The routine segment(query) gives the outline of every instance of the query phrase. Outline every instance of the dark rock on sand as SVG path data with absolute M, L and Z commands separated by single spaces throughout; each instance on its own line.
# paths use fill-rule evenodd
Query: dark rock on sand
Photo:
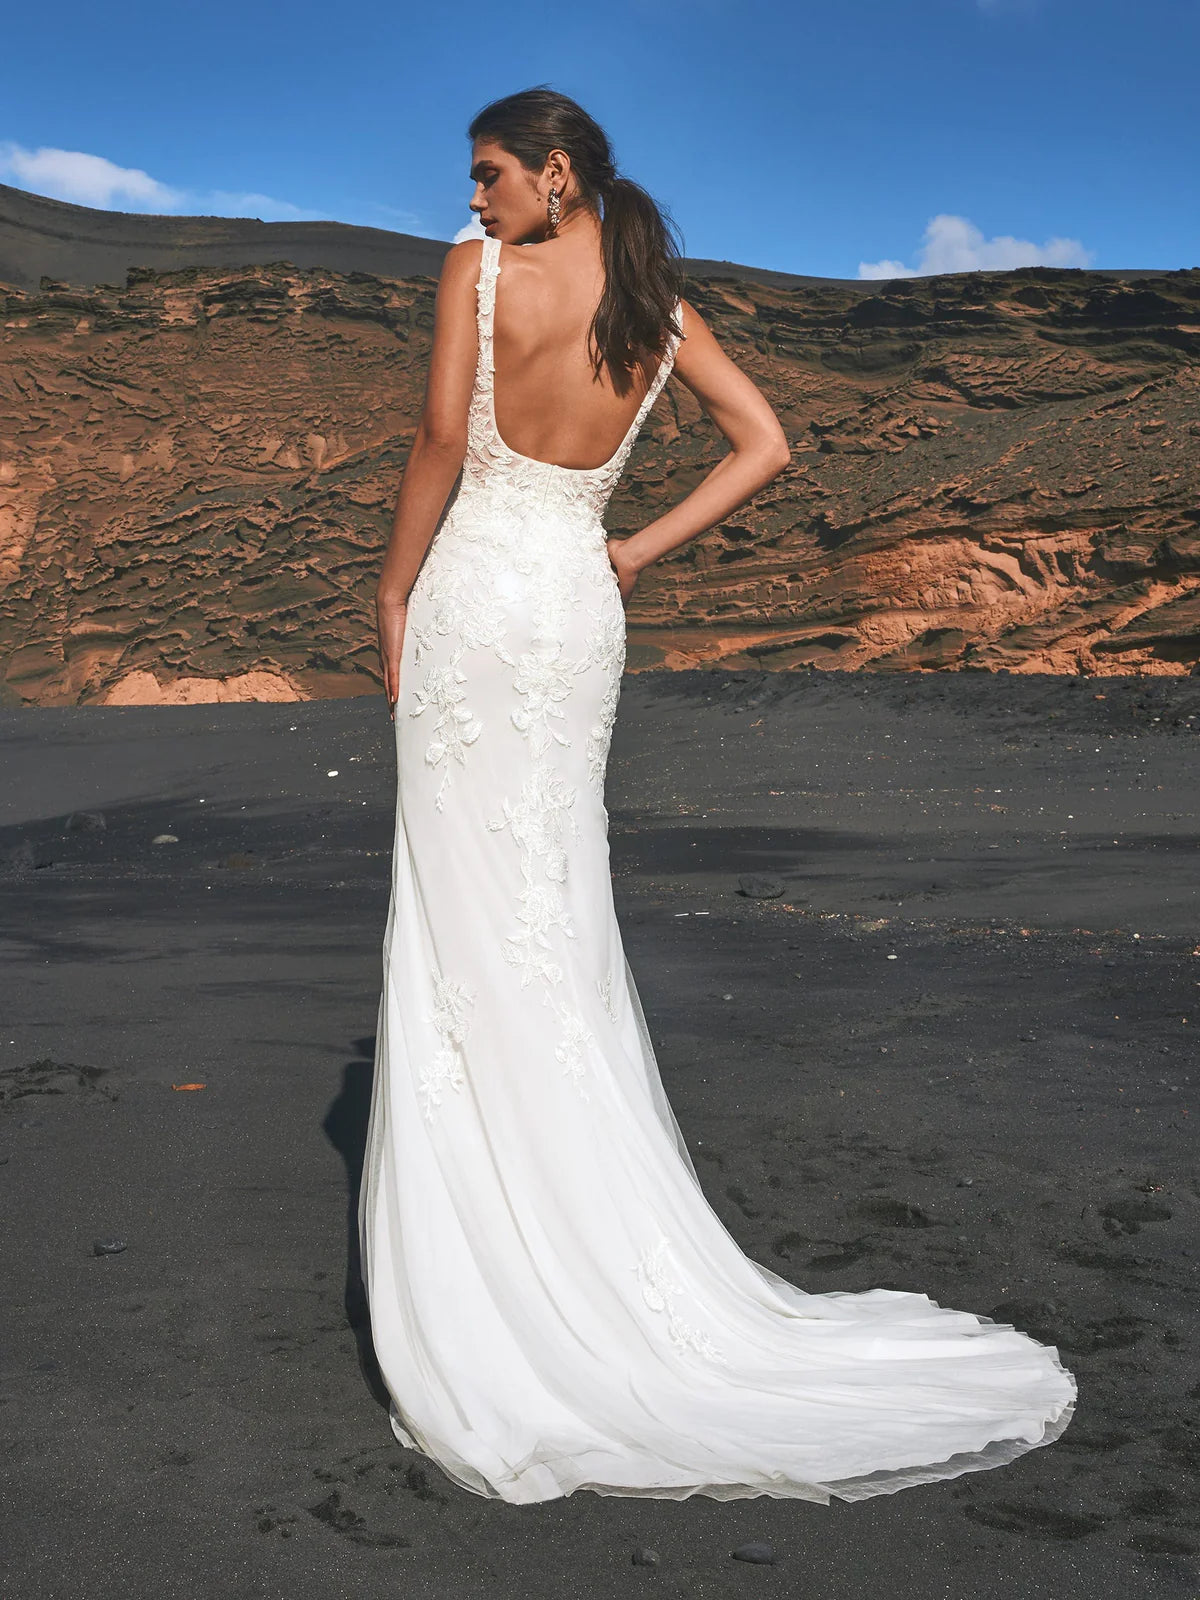
M 744 874 L 738 876 L 738 892 L 745 897 L 764 899 L 779 897 L 784 893 L 786 886 L 782 878 L 773 874 Z
M 741 1561 L 759 1564 L 774 1564 L 776 1558 L 772 1546 L 763 1542 L 749 1542 L 736 1547 L 731 1553 L 733 1559 Z

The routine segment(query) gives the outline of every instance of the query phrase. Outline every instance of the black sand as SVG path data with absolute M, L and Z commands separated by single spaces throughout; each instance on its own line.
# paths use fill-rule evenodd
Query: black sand
M 747 1252 L 812 1290 L 894 1286 L 1003 1319 L 1057 1344 L 1081 1383 L 1078 1415 L 1059 1444 L 999 1470 L 849 1506 L 768 1500 L 656 1502 L 591 1495 L 516 1509 L 466 1494 L 392 1439 L 371 1364 L 352 1258 L 355 1187 L 368 1102 L 394 801 L 393 732 L 381 699 L 275 705 L 0 712 L 5 976 L 0 1044 L 3 1348 L 0 1358 L 0 1593 L 23 1597 L 419 1597 L 818 1596 L 833 1600 L 1067 1600 L 1200 1595 L 1195 1274 L 1200 1198 L 1191 1136 L 1200 1003 L 1195 790 L 1200 681 L 718 673 L 627 678 L 608 784 L 618 908 L 670 1094 L 711 1200 Z M 784 892 L 762 900 L 737 892 L 744 873 L 779 873 Z M 774 1566 L 730 1559 L 746 1540 L 771 1542 Z M 637 1546 L 659 1552 L 656 1569 L 631 1564 Z M 125 1241 L 121 1254 L 94 1256 L 95 1239 Z

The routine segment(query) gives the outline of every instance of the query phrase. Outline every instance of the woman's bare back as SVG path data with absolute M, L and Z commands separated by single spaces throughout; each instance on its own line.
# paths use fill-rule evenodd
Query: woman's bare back
M 606 464 L 620 447 L 654 379 L 658 359 L 649 356 L 626 382 L 625 392 L 618 394 L 606 365 L 596 377 L 587 332 L 604 290 L 604 270 L 598 254 L 560 241 L 523 246 L 501 245 L 494 319 L 494 403 L 497 432 L 512 451 L 529 458 L 576 470 L 591 470 Z

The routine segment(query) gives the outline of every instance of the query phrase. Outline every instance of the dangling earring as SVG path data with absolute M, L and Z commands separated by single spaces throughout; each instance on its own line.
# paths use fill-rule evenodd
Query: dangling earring
M 555 189 L 550 189 L 548 202 L 549 232 L 551 237 L 556 232 L 559 220 L 560 204 L 558 195 Z

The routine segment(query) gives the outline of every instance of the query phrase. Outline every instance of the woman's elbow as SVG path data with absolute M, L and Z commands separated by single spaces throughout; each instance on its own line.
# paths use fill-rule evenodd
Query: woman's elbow
M 791 462 L 791 448 L 781 427 L 764 426 L 758 428 L 743 439 L 733 444 L 734 451 L 761 480 L 765 484 L 781 474 Z
M 443 423 L 425 416 L 418 424 L 415 442 L 433 454 L 462 460 L 466 453 L 468 441 L 467 427 Z
M 787 468 L 791 461 L 791 447 L 781 426 L 769 433 L 762 446 L 762 453 L 765 467 L 768 471 L 771 479 L 778 476 Z

